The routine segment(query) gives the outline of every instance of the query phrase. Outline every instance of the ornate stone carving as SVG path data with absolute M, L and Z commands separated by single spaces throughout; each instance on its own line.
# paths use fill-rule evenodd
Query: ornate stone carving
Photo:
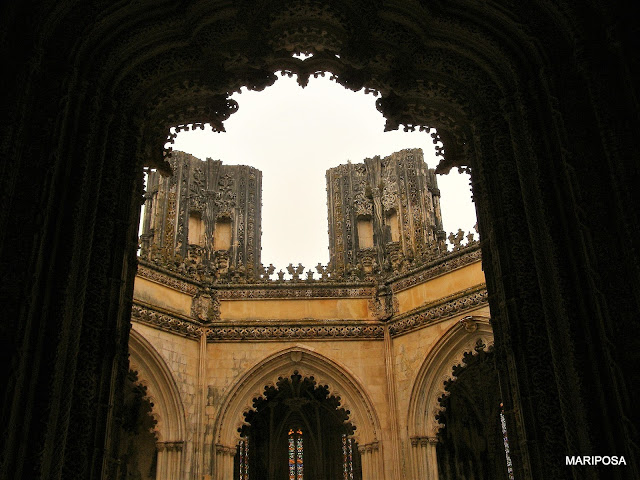
M 478 244 L 474 244 L 470 246 L 463 248 L 458 252 L 448 253 L 439 257 L 407 274 L 397 280 L 391 280 L 392 291 L 396 293 L 426 281 L 451 270 L 465 266 L 478 261 L 481 259 L 481 251 Z
M 131 317 L 133 321 L 137 321 L 162 330 L 178 334 L 190 338 L 199 339 L 203 331 L 201 326 L 194 324 L 191 320 L 182 319 L 174 315 L 159 312 L 147 307 L 134 303 L 132 307 Z
M 143 225 L 144 246 L 143 257 L 156 261 L 158 256 L 150 254 L 154 247 L 161 248 L 164 258 L 173 258 L 176 254 L 185 259 L 185 270 L 196 275 L 199 280 L 221 280 L 229 271 L 220 272 L 220 267 L 212 264 L 221 255 L 216 252 L 227 251 L 228 267 L 243 281 L 255 278 L 260 261 L 261 172 L 251 167 L 239 165 L 223 165 L 221 161 L 208 158 L 205 162 L 183 152 L 173 152 L 171 159 L 173 176 L 166 180 L 157 173 L 150 173 L 148 182 L 152 197 L 147 203 Z M 164 236 L 155 236 L 156 227 L 164 225 Z M 230 281 L 229 277 L 222 281 Z
M 379 285 L 373 298 L 368 301 L 369 308 L 372 314 L 376 319 L 384 321 L 392 317 L 397 311 L 398 307 L 397 300 L 393 297 L 390 289 L 385 285 Z
M 362 286 L 355 285 L 351 288 L 343 287 L 320 286 L 312 287 L 305 285 L 300 285 L 300 287 L 287 286 L 286 288 L 277 288 L 280 286 L 275 286 L 272 288 L 258 288 L 222 289 L 218 290 L 218 298 L 222 300 L 245 299 L 275 298 L 369 298 L 374 295 L 375 289 L 370 286 Z
M 59 8 L 39 9 L 36 21 L 29 5 L 14 4 L 2 18 L 7 64 L 3 150 L 4 175 L 0 178 L 3 286 L 4 312 L 9 331 L 19 339 L 8 353 L 15 362 L 13 403 L 25 406 L 9 413 L 12 425 L 20 425 L 23 410 L 33 425 L 17 455 L 7 451 L 17 470 L 44 468 L 33 459 L 53 458 L 59 448 L 80 453 L 53 463 L 59 471 L 77 467 L 77 477 L 90 477 L 90 465 L 105 465 L 108 477 L 117 464 L 112 454 L 118 438 L 110 419 L 118 417 L 119 367 L 126 362 L 126 324 L 111 285 L 123 281 L 124 291 L 130 291 L 134 261 L 123 235 L 123 222 L 131 222 L 131 180 L 142 163 L 167 170 L 161 147 L 170 126 L 210 122 L 217 131 L 238 105 L 226 95 L 243 86 L 258 90 L 273 83 L 277 69 L 298 75 L 302 85 L 315 72 L 330 72 L 341 84 L 356 91 L 364 86 L 382 93 L 377 105 L 387 118 L 387 129 L 431 125 L 439 128 L 443 171 L 472 161 L 482 229 L 489 241 L 485 266 L 491 289 L 503 390 L 518 413 L 507 414 L 516 454 L 516 476 L 559 478 L 567 474 L 555 455 L 569 445 L 588 444 L 595 450 L 608 451 L 618 443 L 632 456 L 637 440 L 637 411 L 625 400 L 639 383 L 633 367 L 637 341 L 637 292 L 639 227 L 634 192 L 639 181 L 633 132 L 637 131 L 637 60 L 632 17 L 622 3 L 591 2 L 587 5 L 561 0 L 550 7 L 548 2 L 414 2 L 409 5 L 401 2 L 239 2 L 231 8 L 207 2 L 163 2 L 160 11 L 138 2 L 92 2 L 90 7 L 66 0 Z M 56 362 L 33 372 L 30 365 L 72 345 L 78 348 L 76 382 L 66 388 Z M 68 319 L 62 334 L 45 342 L 18 336 L 27 324 L 57 331 L 59 319 Z M 99 440 L 106 431 L 108 440 L 93 462 L 86 460 L 87 438 Z M 98 393 L 112 389 L 114 409 L 96 409 Z M 23 307 L 37 287 L 61 293 Z M 56 390 L 63 396 L 45 409 L 34 398 Z M 601 390 L 583 389 L 596 369 L 603 370 Z M 85 232 L 83 241 L 53 242 L 73 231 Z M 290 53 L 302 50 L 315 54 L 309 62 L 292 59 Z M 91 335 L 97 329 L 115 341 L 97 345 Z M 69 182 L 51 181 L 51 172 L 69 172 Z M 69 195 L 69 189 L 82 174 L 82 188 Z M 600 336 L 595 326 L 608 333 L 605 342 L 590 342 Z M 62 425 L 44 441 L 47 425 Z M 588 323 L 577 313 L 585 309 L 594 315 Z M 617 431 L 616 440 L 593 432 Z M 68 65 L 55 53 L 68 51 Z M 175 254 L 175 246 L 169 238 L 167 254 Z M 572 262 L 557 258 L 571 250 Z M 78 289 L 60 287 L 61 278 Z M 162 238 L 164 225 L 158 225 L 154 233 Z M 545 288 L 535 288 L 544 272 Z M 69 221 L 50 221 L 63 213 Z M 85 300 L 81 309 L 74 296 Z
M 357 265 L 364 255 L 366 262 L 360 264 L 367 276 L 372 263 L 367 252 L 369 248 L 359 236 L 366 235 L 365 230 L 371 230 L 373 237 L 373 249 L 377 266 L 387 265 L 386 269 L 391 270 L 392 264 L 399 265 L 401 255 L 412 259 L 423 256 L 425 250 L 446 251 L 441 233 L 442 223 L 439 205 L 439 192 L 433 170 L 429 170 L 423 160 L 422 150 L 416 149 L 397 152 L 383 159 L 379 157 L 364 160 L 364 164 L 346 164 L 327 170 L 327 188 L 329 215 L 330 257 L 337 271 L 348 271 L 348 265 Z M 395 244 L 389 252 L 387 245 L 391 243 Z
M 203 291 L 192 299 L 191 316 L 196 318 L 202 322 L 206 322 L 215 321 L 220 319 L 220 301 L 218 300 L 216 291 L 208 290 L 210 291 Z
M 485 286 L 480 289 L 472 289 L 452 299 L 447 299 L 435 305 L 431 305 L 417 312 L 413 312 L 392 321 L 388 327 L 392 336 L 403 334 L 439 320 L 445 318 L 458 314 L 466 310 L 479 307 L 488 303 L 488 296 Z
M 472 333 L 476 331 L 478 327 L 476 320 L 471 316 L 466 316 L 461 319 L 460 322 L 464 327 L 467 332 Z
M 138 266 L 137 275 L 141 277 L 176 289 L 177 290 L 190 295 L 196 295 L 199 290 L 198 286 L 194 284 L 177 278 L 171 274 L 162 272 L 156 267 L 149 267 L 142 265 L 142 260 Z
M 353 324 L 329 326 L 325 325 L 295 326 L 234 326 L 230 325 L 209 327 L 206 331 L 208 341 L 270 340 L 305 339 L 334 339 L 338 340 L 359 339 L 382 339 L 384 335 L 383 327 L 379 325 L 358 323 Z

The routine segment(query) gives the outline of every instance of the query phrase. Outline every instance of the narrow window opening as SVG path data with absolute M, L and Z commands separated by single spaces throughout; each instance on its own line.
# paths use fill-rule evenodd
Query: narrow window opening
M 241 438 L 238 444 L 235 461 L 236 465 L 236 472 L 233 477 L 240 480 L 249 480 L 249 438 Z
M 215 224 L 213 246 L 216 251 L 223 250 L 228 250 L 231 246 L 231 238 L 232 234 L 231 227 L 231 219 L 227 217 L 223 217 L 216 220 Z
M 189 216 L 188 229 L 188 244 L 193 245 L 204 246 L 204 240 L 205 236 L 204 227 L 204 223 L 200 212 L 191 212 Z
M 288 433 L 288 450 L 289 480 L 303 480 L 303 431 L 298 427 L 297 429 L 290 429 Z
M 354 480 L 353 465 L 353 439 L 349 437 L 344 433 L 342 436 L 343 462 L 343 480 Z
M 386 224 L 389 229 L 389 237 L 386 241 L 397 242 L 400 240 L 400 234 L 398 220 L 398 216 L 395 210 L 392 210 L 386 213 Z
M 358 245 L 360 249 L 373 248 L 374 245 L 373 240 L 373 228 L 372 219 L 369 217 L 359 217 L 357 221 L 358 241 Z
M 500 407 L 500 419 L 503 437 L 504 446 L 507 468 L 508 476 L 509 480 L 514 480 L 514 476 L 512 462 L 510 455 L 509 441 L 507 431 L 506 420 L 504 414 L 503 404 L 501 402 Z

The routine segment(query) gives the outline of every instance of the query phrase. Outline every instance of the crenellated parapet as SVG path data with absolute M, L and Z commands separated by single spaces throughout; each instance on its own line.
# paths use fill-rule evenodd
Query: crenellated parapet
M 327 265 L 318 264 L 313 268 L 291 263 L 284 269 L 277 270 L 272 264 L 265 267 L 262 263 L 254 270 L 249 270 L 242 265 L 236 266 L 230 265 L 226 262 L 218 262 L 220 252 L 215 252 L 214 262 L 203 261 L 199 258 L 188 257 L 184 258 L 177 254 L 171 257 L 164 255 L 158 247 L 153 246 L 147 251 L 146 256 L 139 258 L 143 268 L 158 267 L 165 271 L 174 273 L 198 283 L 211 286 L 237 285 L 280 284 L 342 284 L 358 282 L 373 283 L 393 282 L 400 278 L 409 277 L 431 265 L 443 265 L 463 254 L 472 253 L 479 258 L 480 252 L 480 242 L 474 239 L 474 233 L 465 233 L 459 230 L 454 243 L 444 250 L 425 250 L 420 256 L 407 259 L 399 256 L 391 269 L 382 269 L 376 264 L 368 264 L 366 258 L 342 271 L 336 271 L 331 264 Z M 463 244 L 459 238 L 466 238 L 467 242 Z

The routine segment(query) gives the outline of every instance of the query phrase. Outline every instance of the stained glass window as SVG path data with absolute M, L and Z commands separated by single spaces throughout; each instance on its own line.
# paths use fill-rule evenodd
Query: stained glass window
M 290 429 L 288 433 L 288 448 L 289 476 L 289 480 L 303 480 L 303 433 L 301 429 Z
M 500 405 L 501 409 L 500 414 L 500 418 L 503 436 L 504 446 L 506 458 L 507 467 L 508 475 L 509 480 L 514 480 L 514 476 L 513 472 L 512 461 L 510 457 L 510 452 L 505 417 L 502 402 Z
M 347 437 L 347 435 L 343 434 L 342 437 L 343 463 L 343 480 L 353 480 L 353 442 L 352 438 Z
M 240 440 L 239 445 L 239 480 L 249 480 L 249 442 L 246 438 Z

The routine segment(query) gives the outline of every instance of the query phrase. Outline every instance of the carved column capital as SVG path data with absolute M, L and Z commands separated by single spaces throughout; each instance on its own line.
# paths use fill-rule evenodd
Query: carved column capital
M 183 451 L 184 441 L 166 441 L 164 442 L 156 442 L 156 447 L 158 451 Z
M 233 456 L 236 454 L 236 448 L 220 444 L 216 444 L 215 447 L 216 452 L 218 455 L 222 455 Z

